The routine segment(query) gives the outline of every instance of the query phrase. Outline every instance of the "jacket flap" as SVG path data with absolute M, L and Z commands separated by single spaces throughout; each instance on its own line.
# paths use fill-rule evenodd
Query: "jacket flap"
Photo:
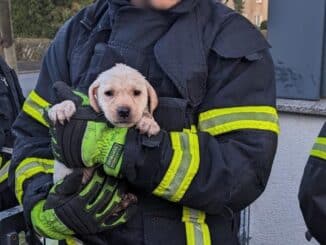
M 217 35 L 212 47 L 213 50 L 219 55 L 226 58 L 234 58 L 247 57 L 250 61 L 259 59 L 259 57 L 256 53 L 265 49 L 270 48 L 269 44 L 257 28 L 250 23 L 246 18 L 240 15 L 236 14 L 228 19 L 224 24 L 221 30 Z
M 175 84 L 182 96 L 189 101 L 191 105 L 196 105 L 200 102 L 205 90 L 205 82 L 207 78 L 207 67 L 205 53 L 203 48 L 203 44 L 195 12 L 181 17 L 180 17 L 170 29 L 157 43 L 154 49 L 156 58 L 160 66 Z M 190 26 L 193 28 L 185 28 L 185 26 Z

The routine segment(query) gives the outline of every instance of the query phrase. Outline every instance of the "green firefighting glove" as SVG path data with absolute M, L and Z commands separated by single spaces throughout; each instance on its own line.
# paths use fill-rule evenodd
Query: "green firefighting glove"
M 84 186 L 81 185 L 82 177 L 82 170 L 76 170 L 70 175 L 66 177 L 61 181 L 53 186 L 46 200 L 39 201 L 32 210 L 31 215 L 32 223 L 38 233 L 43 236 L 58 240 L 65 239 L 75 234 L 95 234 L 115 227 L 126 222 L 131 215 L 135 212 L 136 206 L 135 204 L 137 200 L 135 196 L 126 193 L 126 185 L 121 181 L 106 175 L 101 169 L 97 169 L 88 183 Z
M 50 131 L 52 139 L 52 147 L 55 157 L 62 162 L 69 168 L 93 167 L 98 165 L 102 165 L 106 174 L 115 177 L 119 177 L 119 175 L 122 163 L 123 150 L 126 136 L 128 129 L 112 127 L 106 122 L 80 119 L 75 117 L 64 125 L 58 124 L 50 128 Z
M 105 171 L 109 176 L 118 177 L 120 172 L 124 144 L 127 132 L 127 128 L 116 128 L 109 124 L 102 113 L 97 113 L 90 107 L 88 98 L 85 94 L 72 90 L 66 83 L 60 82 L 56 82 L 53 87 L 56 95 L 56 104 L 69 99 L 75 103 L 77 110 L 72 119 L 64 125 L 59 124 L 53 125 L 49 119 L 46 110 L 44 116 L 50 126 L 50 132 L 52 140 L 52 147 L 55 158 L 63 163 L 69 168 L 93 167 L 97 165 L 103 165 Z

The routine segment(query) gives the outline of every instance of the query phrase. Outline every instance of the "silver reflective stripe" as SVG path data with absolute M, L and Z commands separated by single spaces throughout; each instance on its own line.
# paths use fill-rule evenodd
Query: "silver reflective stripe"
M 1 154 L 2 153 L 11 154 L 11 156 L 13 152 L 13 148 L 3 147 L 1 148 L 0 149 Z

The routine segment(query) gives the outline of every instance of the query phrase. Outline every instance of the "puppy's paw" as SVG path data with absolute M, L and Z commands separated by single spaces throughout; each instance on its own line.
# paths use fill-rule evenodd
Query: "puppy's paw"
M 137 196 L 131 193 L 128 193 L 123 195 L 122 199 L 113 210 L 112 215 L 113 216 L 117 216 L 119 212 L 120 212 L 127 209 L 128 207 L 137 203 L 138 201 L 138 200 Z
M 149 137 L 155 135 L 159 133 L 160 129 L 159 125 L 157 123 L 154 119 L 153 117 L 143 116 L 139 122 L 137 123 L 136 128 L 139 129 L 140 133 L 143 134 L 147 134 Z
M 67 100 L 53 106 L 48 112 L 49 119 L 55 124 L 58 120 L 63 126 L 66 119 L 68 122 L 70 119 L 76 111 L 76 107 L 73 101 Z

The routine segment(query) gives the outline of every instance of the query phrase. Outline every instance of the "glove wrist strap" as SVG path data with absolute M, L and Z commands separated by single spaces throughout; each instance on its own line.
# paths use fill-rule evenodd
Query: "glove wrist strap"
M 67 238 L 73 235 L 75 233 L 72 231 L 61 222 L 55 213 L 53 209 L 44 210 L 44 208 L 45 200 L 42 200 L 34 206 L 34 207 L 31 214 L 32 223 L 37 232 L 41 235 L 47 237 L 58 240 L 62 240 Z

